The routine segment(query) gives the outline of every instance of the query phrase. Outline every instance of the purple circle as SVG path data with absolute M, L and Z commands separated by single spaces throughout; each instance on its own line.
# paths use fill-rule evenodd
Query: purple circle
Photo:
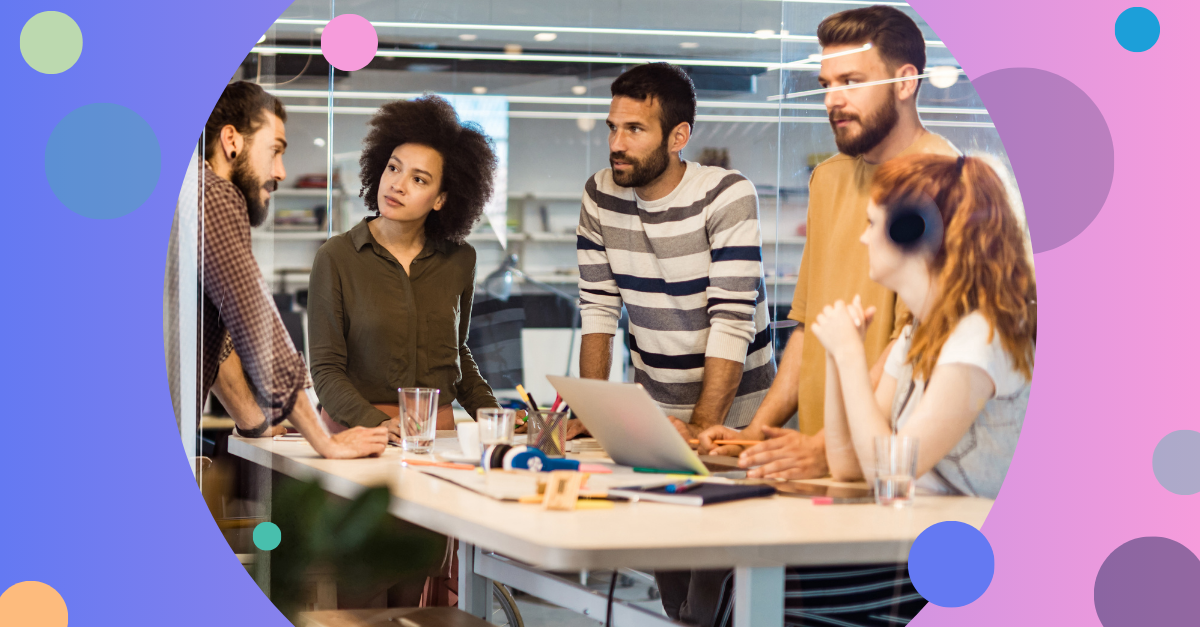
M 1088 95 L 1070 81 L 1054 73 L 1032 68 L 1008 68 L 987 73 L 972 82 L 995 124 L 1013 168 L 1028 220 L 1033 251 L 1037 253 L 1052 250 L 1070 241 L 1085 230 L 1102 208 L 1112 185 L 1114 170 L 1114 147 L 1111 133 L 1102 113 Z
M 321 36 L 321 49 L 324 56 L 335 68 L 345 71 L 357 71 L 368 65 L 378 51 L 378 35 L 373 25 L 364 17 L 354 14 L 344 14 L 334 18 L 325 26 Z
M 1187 547 L 1170 539 L 1158 537 L 1143 537 L 1126 542 L 1111 553 L 1099 569 L 1094 587 L 1094 603 L 1098 618 L 1104 627 L 1128 627 L 1152 625 L 1156 627 L 1194 626 L 1200 614 L 1200 561 Z

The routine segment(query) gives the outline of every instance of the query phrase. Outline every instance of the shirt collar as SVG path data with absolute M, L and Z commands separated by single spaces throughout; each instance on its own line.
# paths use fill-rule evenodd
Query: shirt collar
M 362 248 L 370 244 L 378 244 L 372 234 L 367 224 L 376 217 L 371 216 L 365 218 L 352 228 L 350 232 L 350 236 L 355 249 L 361 251 Z M 424 248 L 417 256 L 418 259 L 432 255 L 435 252 L 440 252 L 444 254 L 449 252 L 450 243 L 444 240 L 433 240 L 427 239 Z

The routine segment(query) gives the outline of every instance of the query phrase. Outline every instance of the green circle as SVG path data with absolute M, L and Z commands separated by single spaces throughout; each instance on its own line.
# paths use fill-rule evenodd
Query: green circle
M 42 74 L 58 74 L 70 69 L 81 56 L 83 41 L 81 30 L 75 21 L 68 15 L 55 11 L 47 11 L 36 14 L 28 20 L 21 31 L 20 42 L 21 54 L 29 66 Z
M 253 540 L 255 545 L 261 550 L 266 551 L 270 551 L 278 547 L 281 541 L 281 532 L 278 526 L 271 522 L 263 522 L 256 526 L 253 533 Z

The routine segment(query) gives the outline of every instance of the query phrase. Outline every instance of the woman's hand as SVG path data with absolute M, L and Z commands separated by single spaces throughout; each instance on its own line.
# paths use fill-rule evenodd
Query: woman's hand
M 844 354 L 848 351 L 862 351 L 863 340 L 875 313 L 874 307 L 863 310 L 860 299 L 857 295 L 849 306 L 840 300 L 824 308 L 812 325 L 814 334 L 830 355 L 837 359 L 840 354 Z

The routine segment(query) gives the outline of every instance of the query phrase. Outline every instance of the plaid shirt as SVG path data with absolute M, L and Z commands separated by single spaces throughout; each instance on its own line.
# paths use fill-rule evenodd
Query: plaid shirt
M 199 333 L 200 371 L 200 402 L 208 396 L 222 362 L 235 348 L 242 361 L 243 368 L 265 414 L 272 424 L 280 422 L 290 413 L 299 392 L 309 385 L 306 365 L 286 332 L 252 252 L 249 216 L 245 198 L 231 182 L 220 177 L 205 163 L 203 169 L 203 195 L 198 213 L 202 234 L 201 274 L 203 293 Z M 168 263 L 166 305 L 170 307 L 178 302 L 177 223 L 173 230 Z M 177 330 L 169 328 L 167 342 L 168 370 L 179 369 Z M 179 372 L 169 372 L 178 417 L 179 405 L 178 392 Z

